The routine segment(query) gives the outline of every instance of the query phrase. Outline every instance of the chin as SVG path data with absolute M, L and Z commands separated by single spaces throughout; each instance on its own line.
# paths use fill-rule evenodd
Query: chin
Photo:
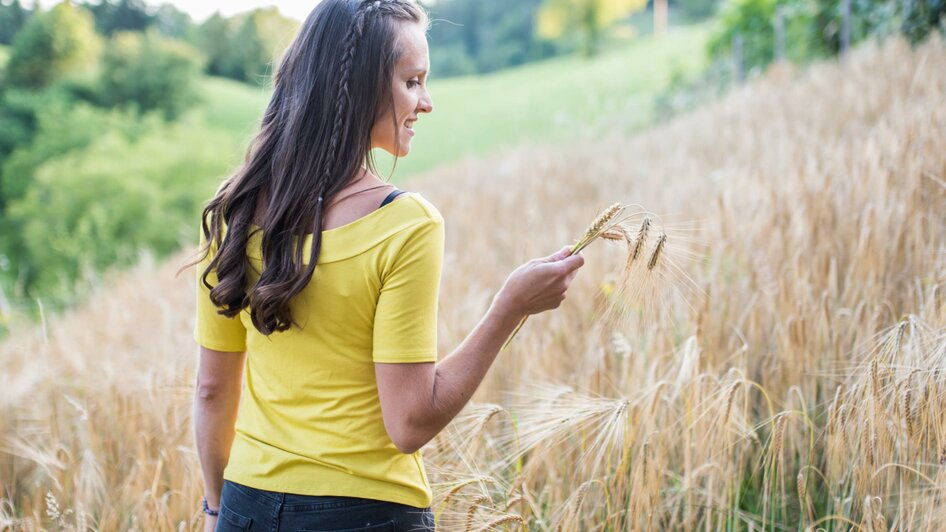
M 398 150 L 393 149 L 390 147 L 383 147 L 382 149 L 386 152 L 395 157 L 401 158 L 406 156 L 410 153 L 411 149 L 410 145 L 401 146 Z
M 411 149 L 410 145 L 403 145 L 397 151 L 389 150 L 389 152 L 396 157 L 406 157 L 410 153 Z

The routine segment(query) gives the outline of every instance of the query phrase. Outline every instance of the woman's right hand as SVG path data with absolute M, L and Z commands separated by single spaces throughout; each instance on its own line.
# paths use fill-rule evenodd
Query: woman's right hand
M 570 255 L 571 245 L 564 247 L 556 253 L 546 257 L 533 259 L 516 268 L 508 277 L 495 298 L 496 303 L 502 305 L 509 312 L 523 316 L 539 313 L 559 307 L 566 296 L 566 292 L 578 270 L 584 263 L 584 259 L 580 254 Z

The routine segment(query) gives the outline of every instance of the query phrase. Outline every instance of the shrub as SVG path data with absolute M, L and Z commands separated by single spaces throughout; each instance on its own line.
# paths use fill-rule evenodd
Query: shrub
M 200 69 L 197 51 L 182 42 L 161 37 L 155 30 L 144 33 L 128 32 L 117 33 L 110 41 L 108 50 L 103 56 L 100 82 L 102 104 L 116 106 L 133 106 L 144 112 L 159 110 L 167 119 L 174 119 L 198 101 L 196 84 Z
M 7 68 L 7 79 L 12 84 L 31 88 L 44 87 L 65 76 L 86 72 L 96 62 L 101 50 L 101 40 L 95 32 L 93 17 L 88 12 L 63 1 L 47 12 L 34 15 L 15 38 Z
M 17 227 L 20 255 L 9 257 L 15 269 L 12 276 L 23 280 L 26 289 L 33 295 L 73 293 L 80 296 L 84 289 L 73 286 L 76 280 L 93 282 L 99 272 L 108 267 L 134 263 L 141 249 L 152 249 L 159 257 L 179 248 L 193 233 L 193 220 L 199 217 L 199 203 L 212 194 L 216 181 L 230 169 L 237 151 L 228 136 L 205 129 L 200 124 L 177 123 L 158 125 L 136 140 L 115 128 L 102 135 L 86 149 L 72 151 L 47 161 L 36 168 L 35 177 L 23 197 L 9 205 L 8 221 Z

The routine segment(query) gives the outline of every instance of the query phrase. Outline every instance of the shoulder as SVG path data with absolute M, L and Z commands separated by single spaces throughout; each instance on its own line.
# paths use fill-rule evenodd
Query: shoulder
M 388 249 L 392 257 L 397 257 L 397 260 L 409 260 L 413 257 L 442 254 L 445 237 L 444 219 L 436 206 L 418 192 L 408 192 L 399 196 L 390 206 L 400 204 L 396 211 L 397 223 L 397 228 L 392 231 Z
M 444 218 L 434 204 L 424 197 L 421 193 L 409 191 L 396 199 L 393 203 L 401 203 L 400 208 L 404 211 L 406 216 L 411 220 L 412 224 L 423 225 L 433 224 L 441 226 L 444 222 Z

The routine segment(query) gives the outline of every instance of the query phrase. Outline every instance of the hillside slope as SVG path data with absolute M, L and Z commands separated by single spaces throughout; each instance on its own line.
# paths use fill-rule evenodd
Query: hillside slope
M 626 257 L 622 249 L 597 242 L 584 253 L 587 261 L 560 310 L 531 318 L 479 390 L 476 404 L 425 449 L 440 524 L 446 529 L 463 528 L 469 515 L 477 529 L 509 514 L 535 528 L 589 529 L 604 522 L 611 530 L 811 526 L 820 519 L 930 530 L 946 519 L 936 488 L 946 482 L 940 462 L 946 459 L 946 297 L 946 50 L 942 41 L 934 40 L 914 51 L 900 41 L 857 49 L 844 64 L 829 62 L 800 73 L 784 65 L 706 108 L 635 136 L 576 142 L 566 149 L 534 147 L 438 168 L 407 184 L 441 209 L 448 227 L 438 340 L 444 356 L 472 329 L 508 272 L 525 259 L 550 253 L 577 236 L 599 209 L 613 202 L 637 203 L 659 214 L 678 257 L 694 255 L 677 265 L 700 289 L 684 305 L 647 307 L 616 325 L 600 320 L 602 305 Z M 0 488 L 13 507 L 0 506 L 0 523 L 45 523 L 47 492 L 64 508 L 90 513 L 98 529 L 199 529 L 200 476 L 189 430 L 196 347 L 191 340 L 193 271 L 172 277 L 184 255 L 162 265 L 146 264 L 111 281 L 109 289 L 80 309 L 0 344 Z
M 436 72 L 431 73 L 429 88 L 434 100 L 434 112 L 419 119 L 411 156 L 400 160 L 393 180 L 400 181 L 437 166 L 467 156 L 479 155 L 527 142 L 560 141 L 598 136 L 602 133 L 633 130 L 651 122 L 654 94 L 666 86 L 673 72 L 690 73 L 704 66 L 708 25 L 677 26 L 662 39 L 645 36 L 611 48 L 591 60 L 577 56 L 561 57 L 481 76 L 439 79 Z M 206 78 L 201 89 L 206 103 L 202 110 L 211 126 L 229 131 L 240 141 L 248 140 L 268 101 L 270 91 L 223 79 Z M 379 158 L 381 172 L 391 169 L 391 158 Z

